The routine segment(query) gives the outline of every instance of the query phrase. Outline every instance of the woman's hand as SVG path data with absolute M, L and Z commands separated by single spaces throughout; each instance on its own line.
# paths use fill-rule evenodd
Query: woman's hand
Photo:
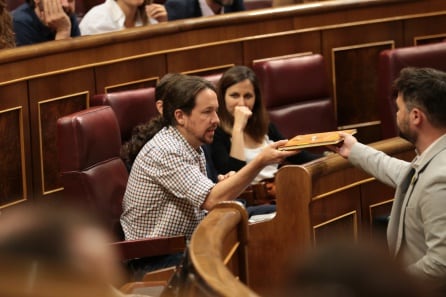
M 167 13 L 166 9 L 165 9 L 164 5 L 153 3 L 155 4 L 146 5 L 145 9 L 148 17 L 156 20 L 159 22 L 165 22 L 168 20 Z
M 44 24 L 56 32 L 55 40 L 70 38 L 71 34 L 71 22 L 69 17 L 65 11 L 60 0 L 46 0 L 38 3 L 39 10 L 38 11 L 38 16 Z
M 241 132 L 244 130 L 249 119 L 252 115 L 252 112 L 248 107 L 244 106 L 236 106 L 234 110 L 234 121 L 233 130 L 238 131 L 236 132 Z

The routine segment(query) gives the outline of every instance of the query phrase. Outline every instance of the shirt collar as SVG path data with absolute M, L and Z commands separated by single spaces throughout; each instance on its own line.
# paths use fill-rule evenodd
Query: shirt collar
M 215 15 L 215 14 L 211 8 L 209 6 L 206 1 L 207 0 L 199 0 L 199 3 L 202 14 L 202 16 L 210 16 Z M 221 7 L 220 12 L 220 14 L 223 13 L 223 7 Z
M 108 5 L 110 9 L 111 15 L 111 19 L 112 17 L 113 21 L 119 23 L 119 24 L 123 29 L 124 27 L 125 17 L 124 13 L 118 4 L 116 0 L 106 0 L 106 5 Z M 140 26 L 142 25 L 142 21 L 140 16 L 138 12 L 137 16 L 137 20 L 135 22 L 135 26 Z
M 192 151 L 199 154 L 199 155 L 204 154 L 204 153 L 201 146 L 196 149 L 189 144 L 189 143 L 180 132 L 176 127 L 172 126 L 168 126 L 168 129 L 171 130 L 175 137 L 177 138 L 184 143 L 184 145 L 190 149 Z
M 422 164 L 424 163 L 424 159 L 425 159 L 430 155 L 429 152 L 434 148 L 436 144 L 444 139 L 446 139 L 446 134 L 444 134 L 444 135 L 440 137 L 428 146 L 428 148 L 424 150 L 422 154 L 419 155 L 417 151 L 417 155 L 415 158 L 412 162 L 412 167 L 416 169 Z

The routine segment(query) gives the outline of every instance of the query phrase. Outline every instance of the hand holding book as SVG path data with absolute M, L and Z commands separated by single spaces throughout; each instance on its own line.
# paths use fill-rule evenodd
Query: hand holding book
M 289 140 L 285 145 L 278 148 L 280 150 L 298 150 L 311 147 L 323 146 L 330 145 L 334 145 L 342 142 L 343 138 L 339 134 L 339 132 L 344 132 L 353 135 L 358 131 L 355 129 L 349 129 L 351 130 L 329 131 L 331 132 L 315 133 L 302 135 L 298 135 Z

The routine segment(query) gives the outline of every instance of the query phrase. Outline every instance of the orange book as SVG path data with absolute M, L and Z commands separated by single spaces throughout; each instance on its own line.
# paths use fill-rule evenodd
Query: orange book
M 298 135 L 289 140 L 285 145 L 278 148 L 280 150 L 297 150 L 312 147 L 331 145 L 337 144 L 343 141 L 338 132 L 343 132 L 348 133 L 352 135 L 358 131 L 355 129 L 351 129 L 349 130 L 344 130 L 334 131 L 319 133 L 315 133 L 302 135 Z

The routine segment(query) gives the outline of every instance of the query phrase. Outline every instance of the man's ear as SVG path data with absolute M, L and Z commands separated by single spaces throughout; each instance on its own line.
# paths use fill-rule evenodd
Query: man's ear
M 157 109 L 160 114 L 163 114 L 163 101 L 161 100 L 157 100 L 155 103 Z
M 183 126 L 185 122 L 185 116 L 184 112 L 180 109 L 176 109 L 174 113 L 175 119 L 178 124 L 178 125 Z
M 425 116 L 423 112 L 423 111 L 416 107 L 410 111 L 410 118 L 413 123 L 413 124 L 418 125 L 420 124 Z

